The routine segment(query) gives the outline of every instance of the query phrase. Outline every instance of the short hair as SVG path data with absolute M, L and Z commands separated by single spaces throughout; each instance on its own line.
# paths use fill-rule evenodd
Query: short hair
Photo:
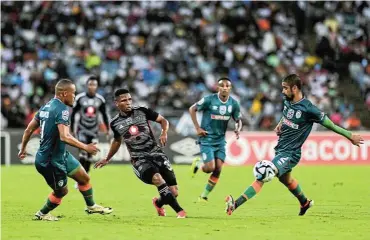
M 95 75 L 91 75 L 91 77 L 90 75 L 86 81 L 86 85 L 88 85 L 90 81 L 98 81 L 98 79 Z
M 74 85 L 74 84 L 71 80 L 67 79 L 63 79 L 59 80 L 55 86 L 55 93 L 61 92 L 62 91 L 66 91 L 67 87 L 71 86 L 69 85 Z
M 297 74 L 292 74 L 288 75 L 288 76 L 284 78 L 282 82 L 286 82 L 290 87 L 297 86 L 297 87 L 300 91 L 302 88 L 302 84 L 301 80 Z
M 114 99 L 115 99 L 121 95 L 124 94 L 128 94 L 129 92 L 129 90 L 121 88 L 122 89 L 117 89 L 114 93 Z
M 229 81 L 231 84 L 231 80 L 227 77 L 222 77 L 216 82 L 220 83 L 218 82 L 222 81 L 226 80 L 224 81 Z

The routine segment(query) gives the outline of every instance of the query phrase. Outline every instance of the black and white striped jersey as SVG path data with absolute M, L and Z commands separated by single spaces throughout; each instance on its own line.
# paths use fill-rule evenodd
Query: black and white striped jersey
M 71 117 L 71 129 L 74 130 L 75 128 L 75 124 L 77 124 L 77 131 L 79 134 L 83 134 L 88 136 L 95 137 L 97 136 L 99 129 L 99 112 L 102 114 L 103 120 L 106 126 L 109 127 L 109 119 L 107 111 L 104 97 L 99 94 L 95 94 L 94 96 L 90 96 L 88 93 L 84 92 L 77 95 L 76 98 Z M 80 117 L 77 123 L 75 121 L 75 117 L 78 112 Z
M 122 138 L 125 143 L 127 147 L 131 157 L 133 160 L 141 158 L 149 157 L 154 157 L 158 155 L 165 155 L 157 143 L 149 124 L 149 121 L 156 121 L 159 115 L 158 113 L 148 108 L 144 107 L 133 107 L 132 111 L 128 114 L 124 115 L 121 113 L 117 114 L 110 122 L 110 126 L 114 134 L 114 138 L 118 139 Z

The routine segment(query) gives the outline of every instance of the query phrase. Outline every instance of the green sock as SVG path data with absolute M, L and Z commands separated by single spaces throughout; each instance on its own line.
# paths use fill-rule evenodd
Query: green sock
M 81 194 L 82 194 L 85 200 L 87 206 L 93 206 L 95 203 L 93 199 L 93 190 L 91 186 L 89 184 L 89 188 L 87 190 L 83 191 L 84 189 L 82 191 L 80 186 L 79 186 Z M 85 187 L 84 185 L 83 187 Z
M 263 183 L 258 181 L 256 181 L 252 183 L 244 192 L 235 202 L 235 208 L 236 208 L 243 204 L 248 200 L 254 197 L 261 189 L 263 185 Z
M 44 214 L 46 214 L 53 210 L 54 209 L 59 206 L 59 204 L 53 203 L 48 199 L 47 200 L 47 201 L 43 207 L 41 208 L 40 212 Z
M 209 194 L 213 189 L 217 183 L 218 182 L 218 178 L 215 177 L 211 175 L 211 177 L 210 177 L 206 186 L 202 194 L 201 195 L 202 198 L 207 198 Z
M 296 180 L 294 180 L 291 184 L 287 185 L 288 188 L 291 193 L 297 198 L 301 205 L 304 205 L 307 201 L 307 199 L 302 190 L 300 186 Z

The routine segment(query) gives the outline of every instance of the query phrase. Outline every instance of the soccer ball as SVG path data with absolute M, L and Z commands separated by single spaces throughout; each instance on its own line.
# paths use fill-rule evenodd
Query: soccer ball
M 256 163 L 253 169 L 253 172 L 255 177 L 258 181 L 267 182 L 271 181 L 275 176 L 277 171 L 277 169 L 275 165 L 270 161 L 266 160 L 263 160 Z

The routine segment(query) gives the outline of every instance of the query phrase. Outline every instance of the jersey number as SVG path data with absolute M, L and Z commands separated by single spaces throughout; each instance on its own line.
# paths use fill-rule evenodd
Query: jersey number
M 41 131 L 40 133 L 41 137 L 41 141 L 43 138 L 44 132 L 45 122 L 46 121 L 41 121 Z

